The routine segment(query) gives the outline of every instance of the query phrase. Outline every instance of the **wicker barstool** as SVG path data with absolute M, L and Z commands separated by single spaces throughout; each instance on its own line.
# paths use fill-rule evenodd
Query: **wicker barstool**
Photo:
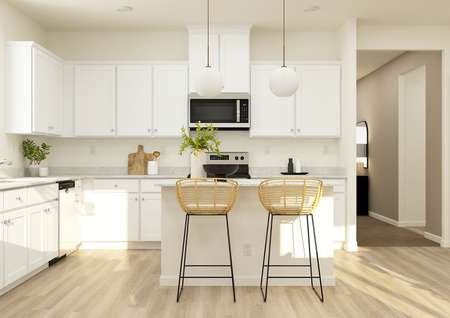
M 236 302 L 234 277 L 228 218 L 228 214 L 231 210 L 236 200 L 239 187 L 238 182 L 227 179 L 183 179 L 177 181 L 176 186 L 177 196 L 180 206 L 186 213 L 181 256 L 179 274 L 177 296 L 177 302 L 179 302 L 183 290 L 185 278 L 231 278 L 233 293 L 233 300 Z M 229 264 L 221 265 L 186 264 L 186 258 L 188 242 L 190 216 L 224 216 L 226 221 L 226 227 L 228 243 L 229 257 Z M 230 267 L 231 272 L 231 276 L 186 276 L 185 271 L 186 267 Z
M 259 196 L 262 204 L 268 212 L 268 216 L 262 269 L 260 283 L 260 287 L 264 302 L 267 300 L 267 295 L 269 278 L 310 278 L 311 282 L 311 286 L 322 302 L 324 301 L 321 275 L 315 229 L 313 213 L 319 203 L 323 189 L 323 183 L 318 179 L 275 179 L 263 181 L 259 186 Z M 273 222 L 273 216 L 306 216 L 309 257 L 309 264 L 303 265 L 285 265 L 281 264 L 273 265 L 270 264 L 271 249 Z M 269 276 L 270 267 L 309 267 L 310 271 L 310 276 Z M 311 217 L 315 246 L 318 276 L 313 276 L 312 262 L 311 257 L 310 232 L 309 219 Z M 320 296 L 314 287 L 313 279 L 319 279 L 320 289 Z M 263 289 L 263 280 L 265 267 L 267 269 L 265 291 Z M 268 235 L 269 233 L 269 241 L 267 263 L 265 265 Z

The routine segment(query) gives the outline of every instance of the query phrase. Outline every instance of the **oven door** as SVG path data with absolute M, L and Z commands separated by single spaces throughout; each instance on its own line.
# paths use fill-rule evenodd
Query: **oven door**
M 248 118 L 243 119 L 241 115 L 241 100 L 237 99 L 190 99 L 189 118 L 189 127 L 194 128 L 199 121 L 202 125 L 211 124 L 218 128 L 249 128 L 250 124 Z

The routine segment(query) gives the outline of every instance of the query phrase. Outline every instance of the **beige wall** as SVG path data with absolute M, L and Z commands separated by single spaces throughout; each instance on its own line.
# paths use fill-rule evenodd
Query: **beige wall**
M 22 169 L 24 164 L 21 149 L 22 136 L 5 135 L 4 130 L 4 80 L 4 72 L 5 66 L 4 64 L 5 54 L 4 50 L 6 42 L 12 40 L 31 40 L 46 46 L 46 32 L 31 20 L 3 1 L 0 4 L 0 159 L 5 158 L 13 162 L 13 168 Z M 0 168 L 0 177 L 5 174 L 9 173 L 9 168 L 7 173 L 4 168 Z
M 427 231 L 439 236 L 441 232 L 441 114 L 442 76 L 441 52 L 408 52 L 366 77 L 358 81 L 358 120 L 367 120 L 369 127 L 369 161 L 370 193 L 369 210 L 398 221 L 398 79 L 399 75 L 422 65 L 426 65 L 427 77 L 426 142 L 427 153 L 426 160 L 426 185 L 427 189 L 426 198 L 426 219 Z
M 188 35 L 186 30 L 185 32 L 49 32 L 48 37 L 48 48 L 63 58 L 71 60 L 188 60 Z M 287 58 L 291 60 L 338 60 L 340 52 L 337 32 L 288 32 L 287 37 Z M 280 60 L 282 51 L 281 32 L 251 32 L 251 60 Z

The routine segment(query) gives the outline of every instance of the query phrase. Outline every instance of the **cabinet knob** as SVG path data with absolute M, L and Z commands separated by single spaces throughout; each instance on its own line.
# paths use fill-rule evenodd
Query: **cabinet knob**
M 114 129 L 110 129 L 110 132 L 114 132 L 116 130 Z
M 154 129 L 154 132 L 158 132 L 158 129 Z
M 19 195 L 18 197 L 16 197 L 17 202 L 18 201 L 22 201 L 22 199 Z
M 291 132 L 295 132 L 295 129 L 290 129 Z
M 151 133 L 153 131 L 151 129 L 147 129 L 148 133 Z
M 301 130 L 299 129 L 297 129 L 297 132 L 301 132 Z
M 138 201 L 138 198 L 135 198 L 135 201 Z

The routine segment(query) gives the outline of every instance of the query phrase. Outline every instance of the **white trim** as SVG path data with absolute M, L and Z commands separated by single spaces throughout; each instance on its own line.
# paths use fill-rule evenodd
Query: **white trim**
M 110 65 L 114 66 L 127 65 L 181 65 L 188 66 L 188 61 L 184 60 L 127 60 L 68 60 L 64 61 L 65 66 L 66 65 Z
M 298 65 L 338 65 L 338 66 L 342 65 L 341 61 L 339 60 L 287 60 L 286 63 L 288 66 L 291 65 L 295 66 Z M 278 67 L 278 66 L 282 64 L 282 60 L 251 60 L 250 63 L 251 66 L 256 65 L 269 65 L 269 66 L 273 65 Z
M 231 279 L 197 279 L 193 280 L 187 279 L 185 283 L 186 286 L 231 286 Z M 304 279 L 270 279 L 269 286 L 310 286 L 310 281 L 309 277 Z M 260 282 L 260 276 L 235 276 L 235 286 L 259 286 Z M 178 282 L 178 276 L 170 276 L 160 275 L 160 286 L 177 286 Z M 323 286 L 336 286 L 336 278 L 332 276 L 322 276 L 322 282 Z M 318 285 L 318 280 L 314 278 L 314 283 Z
M 156 242 L 83 242 L 79 249 L 82 250 L 161 250 L 161 242 L 154 241 Z
M 375 212 L 369 211 L 369 216 L 380 221 L 393 225 L 398 227 L 398 221 L 382 215 Z
M 384 222 L 397 227 L 421 227 L 425 226 L 426 222 L 421 220 L 413 221 L 398 221 L 380 214 L 372 211 L 369 211 L 369 216 L 380 221 Z
M 450 248 L 450 241 L 447 241 L 441 240 L 441 247 L 444 248 Z
M 434 234 L 428 232 L 424 232 L 423 236 L 425 237 L 423 238 L 430 240 L 439 244 L 441 243 L 441 237 Z
M 47 263 L 43 265 L 34 270 L 23 277 L 8 285 L 1 289 L 0 290 L 0 296 L 1 296 L 15 288 L 28 280 L 40 272 L 48 268 L 49 267 L 48 263 Z

